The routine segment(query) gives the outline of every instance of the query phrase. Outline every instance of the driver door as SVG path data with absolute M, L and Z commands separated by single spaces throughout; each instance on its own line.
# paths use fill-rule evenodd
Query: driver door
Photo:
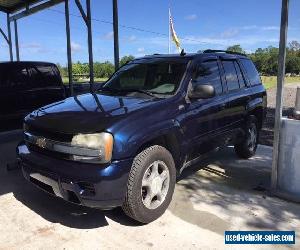
M 184 130 L 188 140 L 188 144 L 190 148 L 190 160 L 198 156 L 211 150 L 224 143 L 223 132 L 225 123 L 224 121 L 226 109 L 226 97 L 223 90 L 222 78 L 221 78 L 219 61 L 216 59 L 212 59 L 196 63 L 195 66 L 191 84 L 209 84 L 214 86 L 216 95 L 214 97 L 207 99 L 190 99 L 190 103 L 187 104 L 186 113 L 186 118 L 184 124 Z

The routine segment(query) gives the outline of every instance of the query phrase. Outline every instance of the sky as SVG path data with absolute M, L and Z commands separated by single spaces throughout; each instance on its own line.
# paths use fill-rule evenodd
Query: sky
M 176 32 L 181 41 L 182 46 L 186 52 L 195 52 L 206 49 L 226 49 L 229 45 L 239 44 L 249 53 L 260 47 L 274 46 L 278 47 L 281 4 L 281 0 L 184 0 L 153 0 L 149 1 L 135 0 L 119 0 L 119 22 L 120 56 L 129 55 L 140 57 L 146 54 L 161 53 L 168 53 L 168 6 L 170 5 Z M 67 61 L 64 10 L 64 4 L 60 4 L 18 21 L 20 52 L 21 60 L 33 60 L 48 61 L 65 65 Z M 112 16 L 112 0 L 91 0 L 92 12 L 93 45 L 94 61 L 113 61 L 113 37 Z M 70 13 L 72 49 L 72 61 L 88 62 L 87 38 L 86 27 L 75 4 L 75 0 L 70 0 Z M 290 0 L 288 40 L 300 40 L 300 0 Z M 4 39 L 0 35 L 0 62 L 9 60 L 8 48 Z M 6 31 L 6 15 L 0 13 L 0 27 Z M 177 53 L 176 46 L 172 44 L 171 52 Z M 85 1 L 81 0 L 84 6 Z

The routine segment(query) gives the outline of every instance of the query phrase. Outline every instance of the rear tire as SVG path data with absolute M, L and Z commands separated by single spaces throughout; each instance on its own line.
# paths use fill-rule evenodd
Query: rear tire
M 241 158 L 246 159 L 247 159 L 255 155 L 257 149 L 258 143 L 259 132 L 257 123 L 257 119 L 253 116 L 251 116 L 248 120 L 245 130 L 245 135 L 243 140 L 239 143 L 234 146 L 236 154 Z
M 175 186 L 176 180 L 176 172 L 174 160 L 170 152 L 162 146 L 156 145 L 144 150 L 136 156 L 133 162 L 128 181 L 126 197 L 122 207 L 123 211 L 131 218 L 142 223 L 149 223 L 157 219 L 164 213 L 171 201 Z

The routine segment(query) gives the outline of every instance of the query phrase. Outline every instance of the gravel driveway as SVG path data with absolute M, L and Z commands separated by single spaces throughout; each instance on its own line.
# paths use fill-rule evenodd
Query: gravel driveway
M 272 146 L 273 142 L 273 133 L 275 116 L 276 96 L 276 88 L 272 88 L 267 90 L 268 104 L 267 116 L 263 126 L 263 128 L 260 135 L 260 144 L 271 146 Z M 293 109 L 295 105 L 297 87 L 300 87 L 300 83 L 294 83 L 292 84 L 287 84 L 284 89 L 283 108 L 283 114 L 284 116 L 288 116 L 292 115 Z
M 300 205 L 269 196 L 272 154 L 272 148 L 260 145 L 255 156 L 247 160 L 237 158 L 233 148 L 229 147 L 212 153 L 200 163 L 185 170 L 176 185 L 175 192 L 171 203 L 165 214 L 157 220 L 147 225 L 137 223 L 125 216 L 123 212 L 118 208 L 111 211 L 104 211 L 71 204 L 47 194 L 32 185 L 23 178 L 21 170 L 6 171 L 6 164 L 15 162 L 15 148 L 22 136 L 22 130 L 16 134 L 0 135 L 0 250 L 25 250 L 40 249 L 44 250 L 83 249 L 185 249 L 235 249 L 233 245 L 224 245 L 224 230 L 247 230 L 251 231 L 264 230 L 292 230 L 297 231 L 300 227 Z M 239 245 L 237 249 L 300 249 L 299 236 L 297 232 L 296 245 L 292 246 L 278 245 Z

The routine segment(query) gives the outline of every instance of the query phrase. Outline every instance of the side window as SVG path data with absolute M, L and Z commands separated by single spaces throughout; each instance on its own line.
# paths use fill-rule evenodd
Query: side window
M 52 66 L 46 66 L 36 65 L 38 66 L 33 66 L 31 69 L 31 83 L 36 87 L 43 87 L 56 86 L 60 84 L 60 82 Z
M 239 89 L 239 84 L 235 68 L 234 63 L 234 61 L 222 61 L 223 66 L 224 68 L 228 91 Z
M 216 60 L 212 60 L 214 61 L 207 61 L 200 64 L 197 68 L 194 76 L 193 80 L 197 82 L 195 83 L 200 85 L 203 84 L 210 84 L 214 86 L 216 94 L 221 94 L 223 91 L 218 64 Z
M 0 65 L 0 87 L 7 87 L 9 84 L 9 80 L 8 76 L 9 76 L 8 68 L 4 65 Z
M 53 76 L 54 79 L 57 84 L 61 83 L 61 77 L 59 69 L 55 66 L 52 66 Z
M 28 85 L 28 71 L 26 66 L 17 66 L 19 67 L 14 67 L 10 69 L 9 73 L 7 76 L 7 80 L 9 80 L 5 83 L 8 84 L 13 87 L 24 87 Z
M 252 86 L 253 85 L 257 85 L 261 84 L 261 80 L 258 72 L 252 61 L 248 59 L 240 59 L 241 62 L 246 71 L 249 80 Z
M 245 80 L 241 71 L 239 64 L 235 61 L 234 63 L 238 78 L 239 84 L 240 84 L 240 88 L 244 88 L 246 85 Z

